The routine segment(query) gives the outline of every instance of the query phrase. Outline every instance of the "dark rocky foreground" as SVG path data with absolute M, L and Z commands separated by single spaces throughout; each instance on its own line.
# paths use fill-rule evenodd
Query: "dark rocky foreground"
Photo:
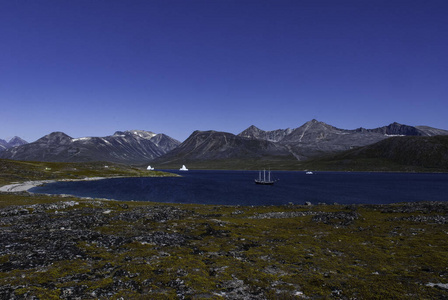
M 85 200 L 66 198 L 0 194 L 1 205 L 0 214 L 0 299 L 226 299 L 255 299 L 334 298 L 338 299 L 389 298 L 448 298 L 448 203 L 427 202 L 391 205 L 349 206 L 325 206 L 239 207 L 187 205 L 167 205 L 150 203 Z M 12 205 L 17 202 L 30 204 Z

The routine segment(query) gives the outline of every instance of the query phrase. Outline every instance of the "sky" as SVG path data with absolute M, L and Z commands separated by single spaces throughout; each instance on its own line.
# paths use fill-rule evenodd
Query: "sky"
M 62 131 L 74 138 L 90 136 L 108 136 L 117 131 L 138 129 L 166 134 L 183 142 L 194 130 L 218 130 L 236 134 L 253 125 L 265 130 L 295 128 L 314 118 L 342 129 L 375 128 L 395 122 L 414 126 L 425 125 L 448 130 L 448 0 L 292 0 L 153 0 L 149 1 L 125 0 L 17 0 L 0 2 L 0 139 L 19 136 L 30 142 L 54 131 Z

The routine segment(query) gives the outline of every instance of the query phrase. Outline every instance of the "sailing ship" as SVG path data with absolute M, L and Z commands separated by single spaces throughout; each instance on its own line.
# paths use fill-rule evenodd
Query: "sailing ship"
M 266 176 L 266 170 L 263 170 L 263 177 L 261 171 L 259 171 L 259 178 L 254 180 L 256 184 L 265 185 L 272 185 L 278 180 L 271 180 L 271 173 L 269 169 L 267 179 Z

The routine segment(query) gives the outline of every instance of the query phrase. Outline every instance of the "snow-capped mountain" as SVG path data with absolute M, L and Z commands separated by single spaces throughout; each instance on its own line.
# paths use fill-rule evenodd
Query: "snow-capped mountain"
M 149 160 L 153 159 L 175 148 L 180 142 L 164 134 L 156 134 L 148 131 L 136 130 L 118 131 L 113 135 L 104 137 L 91 137 L 73 138 L 61 132 L 54 132 L 39 139 L 35 142 L 6 150 L 1 153 L 0 157 L 9 159 L 20 160 L 53 161 L 70 162 L 95 161 L 107 161 L 132 164 L 145 163 Z

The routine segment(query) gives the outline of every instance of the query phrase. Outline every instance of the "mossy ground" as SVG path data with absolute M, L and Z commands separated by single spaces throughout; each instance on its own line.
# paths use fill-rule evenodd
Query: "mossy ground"
M 430 283 L 448 284 L 448 227 L 446 223 L 430 221 L 448 217 L 445 204 L 441 210 L 409 210 L 407 204 L 372 206 L 290 206 L 248 207 L 164 204 L 140 202 L 96 201 L 75 199 L 79 205 L 56 211 L 46 211 L 56 221 L 62 214 L 98 208 L 98 213 L 107 216 L 108 223 L 88 229 L 101 234 L 125 240 L 117 246 L 107 246 L 81 239 L 76 246 L 86 255 L 77 259 L 56 261 L 44 267 L 16 269 L 0 273 L 0 286 L 14 287 L 17 297 L 35 296 L 41 299 L 68 298 L 75 290 L 85 299 L 95 298 L 128 299 L 167 299 L 178 298 L 203 299 L 246 298 L 291 299 L 305 297 L 316 299 L 336 298 L 341 299 L 439 299 L 448 297 L 448 290 L 426 285 Z M 0 194 L 0 203 L 3 208 L 16 204 L 48 203 L 62 201 L 60 197 L 14 195 Z M 143 242 L 134 237 L 156 234 L 177 234 L 185 239 L 180 243 Z M 149 211 L 176 211 L 175 217 L 147 217 L 143 214 L 136 220 L 127 220 L 127 216 L 135 212 Z M 347 222 L 338 216 L 348 214 L 357 217 Z M 0 266 L 8 263 L 10 256 L 1 256 Z

